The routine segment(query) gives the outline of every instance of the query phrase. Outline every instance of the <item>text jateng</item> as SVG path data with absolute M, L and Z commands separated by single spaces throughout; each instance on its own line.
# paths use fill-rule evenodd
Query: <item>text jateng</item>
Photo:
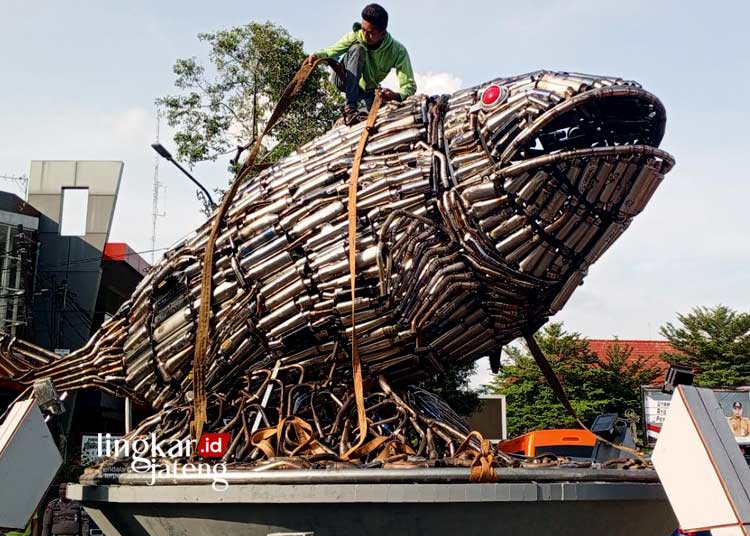
M 131 458 L 130 468 L 133 472 L 141 474 L 151 474 L 147 485 L 154 485 L 157 479 L 185 477 L 200 477 L 204 475 L 211 480 L 212 488 L 216 491 L 225 491 L 228 487 L 228 481 L 223 477 L 226 473 L 226 463 L 180 463 L 181 460 L 190 460 L 194 451 L 204 458 L 219 458 L 226 452 L 232 434 L 203 434 L 199 441 L 189 439 L 166 441 L 159 441 L 154 433 L 134 439 L 113 438 L 110 433 L 104 434 L 98 433 L 97 438 L 97 453 L 99 457 Z

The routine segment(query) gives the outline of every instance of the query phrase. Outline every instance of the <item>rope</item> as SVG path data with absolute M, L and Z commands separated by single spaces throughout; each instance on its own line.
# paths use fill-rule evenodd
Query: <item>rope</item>
M 497 481 L 497 474 L 494 469 L 494 457 L 491 442 L 483 437 L 480 432 L 474 430 L 469 433 L 457 450 L 455 456 L 457 457 L 462 454 L 466 453 L 472 457 L 470 481 L 474 483 L 492 483 Z M 478 441 L 480 445 L 480 451 L 469 451 L 472 438 Z
M 605 444 L 627 453 L 634 455 L 640 462 L 647 463 L 639 452 L 623 445 L 618 445 L 611 442 L 592 432 L 582 421 L 570 402 L 565 390 L 558 377 L 533 336 L 528 334 L 525 339 L 531 353 L 542 372 L 548 384 L 558 399 L 563 405 L 568 412 L 575 420 L 581 428 L 593 434 L 599 440 Z
M 200 439 L 207 418 L 204 365 L 210 334 L 210 319 L 211 313 L 213 265 L 216 240 L 229 207 L 240 185 L 254 167 L 264 136 L 272 130 L 299 92 L 310 75 L 321 62 L 326 62 L 335 69 L 339 66 L 337 61 L 327 58 L 316 58 L 313 62 L 304 62 L 281 96 L 263 131 L 257 138 L 251 151 L 238 172 L 230 188 L 224 196 L 220 206 L 214 215 L 204 257 L 201 284 L 200 302 L 192 373 L 194 414 L 191 426 L 191 435 L 196 440 Z
M 352 165 L 348 196 L 348 232 L 351 305 L 352 344 L 351 348 L 352 372 L 359 429 L 359 438 L 357 442 L 343 457 L 347 459 L 356 454 L 361 457 L 361 449 L 366 439 L 368 429 L 364 401 L 364 393 L 361 361 L 358 350 L 355 316 L 356 251 L 357 215 L 357 191 L 361 160 L 370 133 L 373 129 L 382 98 L 380 90 L 376 90 L 375 97 L 362 132 Z

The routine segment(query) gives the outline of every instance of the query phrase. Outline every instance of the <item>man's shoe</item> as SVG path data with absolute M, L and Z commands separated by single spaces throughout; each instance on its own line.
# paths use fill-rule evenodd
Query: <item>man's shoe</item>
M 358 109 L 351 107 L 347 106 L 344 110 L 343 114 L 341 118 L 337 123 L 340 121 L 347 126 L 352 126 L 360 122 L 367 116 L 361 113 L 360 113 Z

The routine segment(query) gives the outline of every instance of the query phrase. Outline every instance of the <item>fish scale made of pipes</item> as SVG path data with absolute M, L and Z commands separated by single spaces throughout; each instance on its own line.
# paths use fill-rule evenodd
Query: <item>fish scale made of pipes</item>
M 417 96 L 380 109 L 362 161 L 357 197 L 356 331 L 366 378 L 381 376 L 402 385 L 438 371 L 487 356 L 496 359 L 503 345 L 538 328 L 565 304 L 593 264 L 625 230 L 633 217 L 641 211 L 675 161 L 658 147 L 664 133 L 666 114 L 661 102 L 634 82 L 611 77 L 542 71 L 498 80 L 442 97 Z M 364 124 L 336 127 L 241 185 L 227 213 L 216 246 L 210 340 L 206 362 L 206 393 L 230 396 L 253 370 L 269 370 L 275 365 L 303 368 L 307 378 L 350 382 L 351 316 L 347 230 L 347 190 L 354 155 Z M 191 373 L 203 254 L 209 233 L 210 221 L 172 249 L 153 267 L 121 309 L 95 333 L 86 346 L 62 358 L 25 342 L 4 336 L 0 356 L 0 375 L 30 385 L 35 378 L 50 377 L 61 391 L 89 386 L 142 400 L 157 409 L 191 402 Z

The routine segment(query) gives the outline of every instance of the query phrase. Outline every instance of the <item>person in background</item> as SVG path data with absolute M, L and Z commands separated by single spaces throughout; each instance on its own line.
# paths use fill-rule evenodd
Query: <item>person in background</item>
M 59 487 L 59 498 L 49 502 L 45 510 L 43 521 L 42 536 L 88 536 L 90 525 L 89 516 L 78 502 L 68 499 L 66 493 L 67 487 L 67 483 L 61 483 Z
M 317 58 L 340 58 L 345 78 L 334 70 L 332 80 L 336 87 L 346 95 L 346 104 L 342 118 L 345 125 L 352 125 L 362 120 L 364 114 L 360 112 L 360 102 L 363 101 L 368 112 L 374 100 L 374 92 L 392 69 L 396 69 L 399 85 L 399 91 L 395 92 L 389 89 L 382 89 L 382 101 L 401 101 L 416 93 L 416 85 L 409 55 L 405 47 L 391 36 L 387 30 L 388 22 L 388 14 L 384 8 L 377 4 L 369 4 L 362 11 L 362 22 L 353 24 L 353 31 L 346 34 L 336 43 L 309 56 L 305 61 L 310 63 Z
M 733 416 L 727 418 L 728 423 L 735 437 L 745 437 L 750 435 L 750 419 L 743 417 L 743 410 L 742 403 L 736 400 L 732 405 Z

